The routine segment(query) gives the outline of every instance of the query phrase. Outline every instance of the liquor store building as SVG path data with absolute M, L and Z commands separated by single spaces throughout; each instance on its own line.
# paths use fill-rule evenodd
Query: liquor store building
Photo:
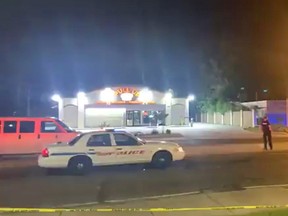
M 169 125 L 189 125 L 189 100 L 186 98 L 175 98 L 172 91 L 163 92 L 152 90 L 148 88 L 144 88 L 132 86 L 120 86 L 101 89 L 86 93 L 80 91 L 75 98 L 62 98 L 59 96 L 54 98 L 58 103 L 58 117 L 71 127 L 81 129 L 86 129 L 102 127 L 115 127 L 138 126 L 149 126 L 162 124 Z

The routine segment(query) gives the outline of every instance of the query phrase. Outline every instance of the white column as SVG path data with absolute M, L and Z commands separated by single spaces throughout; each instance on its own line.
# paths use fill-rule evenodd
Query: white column
M 78 96 L 77 97 L 78 114 L 78 129 L 84 129 L 85 125 L 84 123 L 85 113 L 85 101 L 82 97 Z
M 190 119 L 189 115 L 190 101 L 187 99 L 186 98 L 185 111 L 184 124 L 187 125 L 189 125 Z
M 252 114 L 252 125 L 251 123 L 252 127 L 255 127 L 255 109 L 252 109 L 251 116 Z
M 63 121 L 64 117 L 64 110 L 63 99 L 60 99 L 58 102 L 58 119 L 62 121 Z
M 213 124 L 216 124 L 216 112 L 213 112 Z
M 123 114 L 122 127 L 126 127 L 127 125 L 127 116 L 126 115 L 127 111 L 125 108 L 125 112 L 124 110 Z
M 166 123 L 165 121 L 166 125 L 171 125 L 172 121 L 171 123 L 171 104 L 166 104 L 165 111 L 166 115 L 167 113 L 168 115 L 166 118 Z
M 163 101 L 164 104 L 165 102 L 165 113 L 168 114 L 168 115 L 165 120 L 166 125 L 171 125 L 172 123 L 172 108 L 173 98 L 164 98 Z
M 229 118 L 230 122 L 230 125 L 233 125 L 233 112 L 234 111 L 230 110 L 230 120 Z
M 207 116 L 206 123 L 209 123 L 209 114 L 208 110 L 206 114 Z
M 241 108 L 240 113 L 240 127 L 243 127 L 243 110 Z
M 225 115 L 221 114 L 221 124 L 224 125 L 224 116 Z

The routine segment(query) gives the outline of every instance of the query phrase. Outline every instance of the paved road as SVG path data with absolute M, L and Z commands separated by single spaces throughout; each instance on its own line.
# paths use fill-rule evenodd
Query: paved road
M 107 200 L 122 199 L 134 197 L 174 193 L 178 193 L 190 191 L 220 191 L 241 190 L 242 187 L 247 186 L 274 184 L 284 184 L 288 183 L 288 172 L 286 172 L 288 165 L 288 152 L 262 152 L 260 153 L 252 153 L 225 155 L 195 156 L 175 165 L 167 170 L 142 169 L 142 166 L 128 166 L 120 167 L 98 168 L 87 176 L 71 176 L 62 172 L 52 176 L 46 176 L 44 172 L 36 167 L 7 169 L 1 170 L 0 177 L 0 206 L 20 207 L 34 207 L 59 206 L 73 203 L 94 202 L 103 202 Z
M 195 138 L 184 137 L 182 138 L 172 138 L 168 141 L 175 142 L 176 142 L 183 145 L 201 145 L 224 144 L 250 144 L 261 143 L 263 142 L 261 137 L 259 138 L 241 138 L 223 139 L 219 138 L 215 139 L 211 138 L 207 139 L 203 138 L 199 139 Z M 288 137 L 274 137 L 273 140 L 273 142 L 278 143 L 288 143 Z

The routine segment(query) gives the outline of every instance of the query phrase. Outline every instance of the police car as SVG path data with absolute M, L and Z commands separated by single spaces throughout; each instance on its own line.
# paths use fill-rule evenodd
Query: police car
M 80 134 L 68 143 L 53 144 L 44 149 L 38 159 L 38 165 L 43 168 L 67 168 L 76 173 L 83 174 L 90 170 L 94 166 L 116 165 L 129 164 L 144 164 L 148 163 L 157 168 L 166 168 L 174 161 L 181 160 L 184 158 L 185 154 L 182 148 L 178 144 L 174 143 L 159 141 L 153 141 L 147 142 L 131 134 L 125 132 L 105 131 L 98 131 L 96 132 L 89 132 Z

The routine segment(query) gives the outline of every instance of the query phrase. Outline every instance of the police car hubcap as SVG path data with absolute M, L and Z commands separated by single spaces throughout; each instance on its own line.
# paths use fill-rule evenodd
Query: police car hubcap
M 82 163 L 78 163 L 77 165 L 77 169 L 83 169 L 84 165 Z

